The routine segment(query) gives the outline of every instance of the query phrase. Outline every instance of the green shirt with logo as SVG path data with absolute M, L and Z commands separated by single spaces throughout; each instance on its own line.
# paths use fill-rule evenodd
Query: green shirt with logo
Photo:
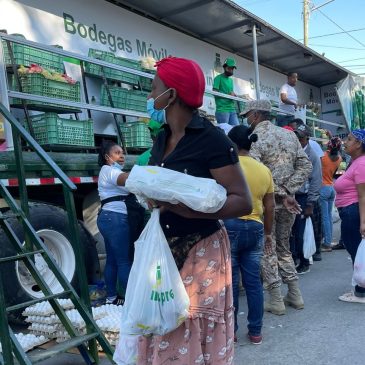
M 232 77 L 228 77 L 224 74 L 220 74 L 214 78 L 213 89 L 218 91 L 224 94 L 230 95 L 233 91 L 233 81 Z M 215 96 L 216 112 L 232 112 L 236 111 L 235 105 L 235 101 L 233 100 Z

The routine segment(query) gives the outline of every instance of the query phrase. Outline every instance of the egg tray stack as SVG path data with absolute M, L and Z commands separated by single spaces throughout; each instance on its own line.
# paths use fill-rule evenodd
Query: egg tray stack
M 71 338 L 48 302 L 42 302 L 33 306 L 26 308 L 23 314 L 26 318 L 26 322 L 30 323 L 28 329 L 32 335 L 41 336 L 46 342 L 54 338 L 59 344 Z M 106 338 L 112 346 L 115 346 L 119 339 L 119 333 L 121 313 L 122 307 L 109 304 L 98 307 L 93 307 L 92 310 L 94 319 Z M 71 301 L 61 299 L 59 302 L 65 310 L 66 315 L 70 320 L 76 331 L 79 335 L 86 334 L 86 326 L 84 320 L 76 309 L 74 309 Z M 100 345 L 98 350 L 102 351 Z
M 56 338 L 57 324 L 58 319 L 52 307 L 48 301 L 44 301 L 31 306 L 26 308 L 22 314 L 26 317 L 25 321 L 31 324 L 28 328 L 31 334 L 38 336 L 43 336 L 48 339 L 52 339 Z M 72 309 L 74 306 L 70 299 L 58 299 L 59 303 L 65 311 Z
M 80 314 L 76 309 L 71 309 L 73 310 L 66 311 L 66 314 L 79 335 L 86 334 L 86 325 L 83 319 Z M 63 342 L 71 338 L 68 333 L 57 317 L 56 328 L 56 342 Z M 95 321 L 102 318 L 105 316 L 105 312 L 102 307 L 92 308 L 93 317 Z
M 15 336 L 25 353 L 26 352 L 27 352 L 38 346 L 39 346 L 49 341 L 49 339 L 44 336 L 37 336 L 33 334 L 29 334 L 17 333 L 19 334 L 15 334 Z M 2 351 L 1 342 L 0 344 L 0 354 Z
M 96 321 L 97 324 L 110 344 L 115 347 L 119 339 L 120 323 L 121 313 L 122 307 L 113 305 L 105 305 L 100 308 L 103 308 L 106 314 L 104 317 Z M 98 347 L 99 351 L 103 351 L 102 350 L 99 344 Z

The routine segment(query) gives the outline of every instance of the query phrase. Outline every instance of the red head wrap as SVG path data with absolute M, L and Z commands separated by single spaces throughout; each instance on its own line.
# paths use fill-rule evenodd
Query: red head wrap
M 204 75 L 199 65 L 194 61 L 182 58 L 173 57 L 169 57 L 161 60 L 156 63 L 157 70 L 157 74 L 167 87 L 176 89 L 179 98 L 187 105 L 193 108 L 199 108 L 203 103 L 203 97 L 205 89 L 205 80 Z

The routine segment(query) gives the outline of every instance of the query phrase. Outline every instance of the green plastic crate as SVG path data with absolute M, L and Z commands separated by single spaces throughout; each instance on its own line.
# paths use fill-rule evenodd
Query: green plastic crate
M 114 105 L 114 107 L 122 109 L 144 112 L 146 112 L 146 103 L 148 92 L 124 89 L 117 86 L 108 86 L 111 94 Z M 102 85 L 101 96 L 101 105 L 111 106 L 109 100 L 105 85 Z
M 126 102 L 128 90 L 117 86 L 108 86 L 113 102 L 115 108 L 126 109 Z M 108 94 L 106 90 L 105 85 L 102 85 L 101 91 L 100 104 L 106 106 L 111 106 L 110 102 L 109 101 Z
M 147 124 L 143 122 L 133 122 L 129 123 L 120 123 L 120 127 L 127 147 L 128 148 L 144 149 L 151 148 L 153 144 Z
M 151 79 L 144 77 L 140 77 L 140 85 L 143 91 L 149 91 L 149 93 L 152 89 L 152 83 L 153 79 Z
M 21 75 L 20 79 L 23 92 L 26 93 L 61 99 L 77 102 L 81 101 L 80 94 L 80 83 L 72 84 L 62 82 L 48 79 L 40 74 L 28 74 L 24 75 Z M 33 105 L 48 106 L 60 106 L 56 104 L 32 101 L 28 103 Z M 13 78 L 13 89 L 17 91 L 18 89 L 17 84 L 15 78 Z M 19 99 L 13 99 L 13 104 L 22 104 L 22 101 Z
M 85 146 L 94 146 L 94 137 L 93 120 L 90 119 L 86 120 L 76 120 L 61 118 L 55 113 L 46 113 L 30 117 L 33 128 L 36 141 L 41 145 L 46 145 L 50 144 L 55 145 L 57 144 L 62 145 Z M 24 121 L 25 127 L 27 125 Z
M 15 63 L 18 65 L 30 66 L 32 64 L 36 64 L 45 68 L 53 70 L 62 73 L 64 72 L 63 57 L 55 53 L 50 52 L 41 50 L 21 44 L 10 42 L 13 52 Z M 11 65 L 11 60 L 6 41 L 3 41 L 4 52 L 5 64 Z M 20 38 L 26 38 L 18 36 Z
M 127 59 L 128 58 L 117 57 L 112 53 L 93 49 L 89 49 L 89 57 L 115 64 L 121 66 L 127 67 L 132 69 L 141 70 L 140 62 L 138 61 Z M 120 81 L 124 83 L 137 85 L 139 80 L 139 76 L 126 72 L 116 70 L 109 68 L 104 68 L 104 73 L 106 78 L 109 79 Z M 101 66 L 90 63 L 85 63 L 85 72 L 98 76 L 102 76 L 102 71 Z

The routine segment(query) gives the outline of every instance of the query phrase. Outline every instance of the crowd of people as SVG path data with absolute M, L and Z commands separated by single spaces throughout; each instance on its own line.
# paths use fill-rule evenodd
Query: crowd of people
M 227 103 L 217 104 L 217 121 L 236 125 L 226 134 L 199 114 L 197 109 L 202 105 L 205 86 L 204 74 L 198 64 L 191 60 L 170 57 L 157 62 L 157 71 L 147 103 L 147 109 L 151 117 L 158 124 L 153 127 L 154 144 L 149 154 L 148 164 L 156 165 L 194 176 L 214 179 L 227 190 L 227 201 L 217 213 L 200 213 L 182 204 L 174 205 L 162 202 L 151 202 L 151 206 L 160 208 L 160 222 L 190 299 L 189 318 L 175 330 L 163 336 L 140 337 L 138 345 L 138 364 L 162 364 L 174 360 L 174 364 L 198 363 L 233 364 L 234 343 L 237 339 L 240 280 L 245 289 L 248 303 L 248 338 L 252 344 L 262 343 L 262 326 L 264 310 L 277 315 L 284 315 L 287 305 L 299 310 L 304 308 L 304 300 L 300 290 L 299 275 L 309 272 L 309 260 L 303 256 L 303 236 L 306 219 L 312 219 L 317 250 L 313 257 L 315 261 L 321 260 L 321 252 L 332 251 L 332 210 L 334 199 L 342 221 L 342 241 L 354 261 L 361 238 L 365 238 L 365 130 L 351 131 L 344 143 L 344 152 L 351 157 L 351 165 L 334 184 L 334 175 L 341 161 L 342 141 L 335 137 L 331 138 L 324 152 L 312 147 L 311 132 L 302 120 L 287 120 L 285 129 L 271 123 L 271 103 L 266 100 L 248 101 L 241 115 L 245 124 L 238 125 L 237 115 Z M 109 143 L 100 151 L 100 165 L 99 190 L 102 206 L 98 220 L 98 227 L 105 240 L 107 255 L 105 274 L 109 304 L 123 300 L 117 294 L 116 281 L 125 289 L 132 263 L 131 242 L 128 231 L 125 182 L 129 174 L 123 171 L 123 150 L 115 144 Z M 219 91 L 223 86 L 231 96 L 233 92 L 229 79 L 236 65 L 233 59 L 227 59 L 224 66 L 226 73 L 214 81 L 214 89 Z M 343 295 L 340 299 L 349 302 L 365 303 L 365 288 L 356 285 L 354 292 Z M 289 89 L 285 100 L 294 103 Z M 283 298 L 281 289 L 282 283 L 288 288 Z M 267 300 L 264 304 L 263 288 L 267 290 Z M 289 74 L 289 80 L 298 76 Z

